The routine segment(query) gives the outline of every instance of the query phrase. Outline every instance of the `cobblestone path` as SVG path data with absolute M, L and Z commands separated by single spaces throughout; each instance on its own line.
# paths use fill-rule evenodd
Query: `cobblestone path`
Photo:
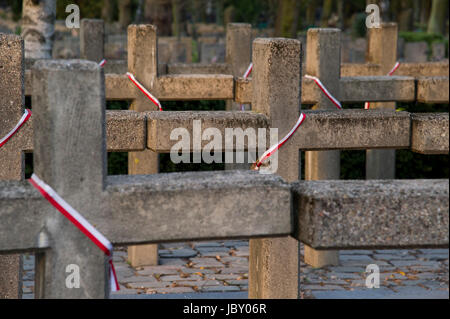
M 362 250 L 340 251 L 340 266 L 314 269 L 301 262 L 301 298 L 448 298 L 449 288 L 449 251 L 445 249 L 418 249 L 416 250 Z M 161 244 L 159 253 L 161 265 L 155 266 L 132 268 L 127 262 L 127 252 L 123 249 L 116 250 L 114 256 L 115 265 L 121 287 L 120 291 L 114 294 L 124 295 L 141 294 L 184 294 L 189 293 L 236 292 L 248 290 L 248 260 L 249 252 L 248 241 L 233 240 L 221 242 L 200 242 Z M 34 256 L 26 255 L 24 259 L 24 283 L 23 288 L 24 298 L 34 298 Z M 377 264 L 380 269 L 380 289 L 369 289 L 365 287 L 366 276 L 365 269 L 368 264 Z

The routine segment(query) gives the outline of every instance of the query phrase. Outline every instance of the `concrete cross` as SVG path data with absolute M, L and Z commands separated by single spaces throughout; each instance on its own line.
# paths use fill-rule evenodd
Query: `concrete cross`
M 0 76 L 1 80 L 0 89 L 0 130 L 0 136 L 5 136 L 16 124 L 22 116 L 25 102 L 24 97 L 24 81 L 23 77 L 24 73 L 24 46 L 23 41 L 19 41 L 19 37 L 7 36 L 0 33 Z M 21 259 L 20 255 L 0 255 L 0 298 L 20 298 L 22 289 L 21 284 Z M 24 147 L 15 139 L 4 145 L 0 152 L 0 180 L 20 180 L 24 178 L 24 156 L 23 152 Z M 18 135 L 23 133 L 19 132 Z
M 298 298 L 298 244 L 292 237 L 287 244 L 283 236 L 291 235 L 316 248 L 338 248 L 429 246 L 448 246 L 448 186 L 448 181 L 378 182 L 303 182 L 294 184 L 292 189 L 278 177 L 245 172 L 222 172 L 106 177 L 105 160 L 107 131 L 104 110 L 104 79 L 102 71 L 94 62 L 70 61 L 40 61 L 35 65 L 33 102 L 35 130 L 34 135 L 35 173 L 51 186 L 116 245 L 222 238 L 280 237 L 277 239 L 251 241 L 250 284 L 250 297 L 271 298 Z M 101 251 L 43 199 L 27 182 L 0 182 L 0 253 L 32 251 L 37 254 L 36 297 L 108 297 L 105 257 Z M 316 150 L 383 148 L 411 148 L 415 151 L 429 154 L 448 153 L 448 114 L 420 115 L 403 112 L 311 111 L 301 130 L 280 151 L 280 175 L 287 176 L 297 169 L 298 149 Z M 301 61 L 301 47 L 299 41 L 283 39 L 259 39 L 254 42 L 255 84 L 253 107 L 262 114 L 253 117 L 244 112 L 241 120 L 253 120 L 254 127 L 268 120 L 284 134 L 299 114 Z M 188 112 L 179 120 L 180 113 L 167 117 L 159 117 L 164 112 L 145 112 L 148 117 L 149 147 L 163 150 L 169 148 L 163 134 L 172 120 L 185 128 L 198 114 Z M 76 264 L 86 271 L 82 276 L 82 290 L 68 289 L 65 284 L 67 264 Z M 322 222 L 324 205 L 337 205 L 342 208 L 336 218 L 346 220 L 345 226 Z M 361 212 L 361 218 L 376 221 L 361 228 L 352 216 L 353 211 L 369 206 L 374 208 Z M 391 221 L 394 232 L 382 227 L 384 219 L 376 219 L 380 213 L 396 217 Z M 205 118 L 220 115 L 221 123 L 233 120 L 226 114 L 205 114 Z M 353 196 L 355 189 L 369 189 L 367 196 Z M 413 225 L 418 218 L 423 218 L 412 233 L 406 224 Z M 422 208 L 412 214 L 408 204 L 414 203 Z M 6 40 L 21 43 L 20 38 L 8 36 Z M 326 197 L 327 189 L 332 190 L 337 196 Z M 381 230 L 386 231 L 385 236 L 373 237 Z M 399 189 L 398 196 L 392 196 L 392 189 Z M 123 133 L 135 126 L 121 127 Z M 383 212 L 379 208 L 379 201 L 384 201 Z M 310 229 L 321 236 L 311 236 Z M 383 129 L 387 126 L 391 127 L 390 133 Z M 339 227 L 347 227 L 343 234 Z
M 144 86 L 152 92 L 158 80 L 158 69 L 161 70 L 158 60 L 156 27 L 148 25 L 132 26 L 128 27 L 128 71 L 133 74 Z M 245 24 L 229 24 L 227 30 L 227 61 L 234 76 L 241 76 L 250 63 L 251 45 L 251 25 Z M 98 62 L 103 58 L 104 25 L 102 20 L 83 19 L 81 26 L 81 58 Z M 159 158 L 157 153 L 151 150 L 146 150 L 139 152 L 130 152 L 128 161 L 129 174 L 157 174 L 159 170 Z M 130 246 L 128 250 L 128 258 L 133 266 L 154 265 L 158 264 L 158 251 L 156 245 L 145 245 L 143 246 Z M 140 92 L 136 92 L 130 109 L 140 112 L 155 110 L 155 106 Z M 227 109 L 237 109 L 236 103 L 228 100 Z M 206 95 L 212 91 L 205 91 Z M 180 91 L 185 89 L 180 87 Z
M 106 140 L 104 86 L 103 72 L 94 62 L 70 61 L 38 61 L 33 68 L 34 172 L 53 188 L 115 244 L 123 245 L 180 240 L 281 235 L 291 233 L 290 187 L 278 177 L 258 174 L 253 172 L 234 172 L 143 175 L 106 178 Z M 37 251 L 36 293 L 37 297 L 62 298 L 101 298 L 109 296 L 108 281 L 104 254 L 66 219 L 54 209 L 26 182 L 5 182 L 2 186 L 0 251 L 12 252 Z M 76 263 L 82 271 L 81 289 L 70 289 L 66 287 L 66 266 Z M 14 42 L 20 47 L 21 39 L 7 36 Z M 248 202 L 247 198 L 257 198 L 260 200 Z

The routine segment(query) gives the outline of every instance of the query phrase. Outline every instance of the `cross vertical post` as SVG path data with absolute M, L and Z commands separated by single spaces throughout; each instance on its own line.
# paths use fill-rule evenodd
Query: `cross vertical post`
M 368 38 L 367 62 L 380 65 L 380 73 L 376 75 L 386 76 L 395 64 L 397 60 L 398 27 L 396 23 L 383 23 L 380 28 L 373 28 L 369 29 Z M 396 150 L 366 150 L 366 179 L 395 179 L 395 166 Z M 369 108 L 378 109 L 390 109 L 395 110 L 396 106 L 395 102 L 382 102 L 378 103 L 371 103 Z
M 278 135 L 279 139 L 286 135 L 295 124 L 299 116 L 299 105 L 301 90 L 301 44 L 298 40 L 288 39 L 256 39 L 253 44 L 253 61 L 254 65 L 252 110 L 267 115 L 270 119 L 270 127 L 278 129 Z M 279 237 L 281 238 L 250 239 L 249 292 L 249 298 L 291 298 L 295 299 L 299 297 L 299 242 L 291 237 Z M 298 180 L 299 170 L 299 152 L 289 141 L 279 150 L 278 159 L 278 174 L 288 181 Z
M 250 24 L 238 23 L 230 23 L 227 25 L 226 36 L 226 63 L 231 67 L 231 74 L 235 77 L 242 77 L 247 69 L 251 61 L 251 50 L 252 30 Z M 227 110 L 232 111 L 240 110 L 240 104 L 232 101 L 227 101 Z
M 318 77 L 333 96 L 339 98 L 339 87 L 341 58 L 340 60 L 341 32 L 339 29 L 309 29 L 307 35 L 306 74 Z M 340 151 L 309 151 L 305 153 L 305 180 L 335 180 L 340 178 Z M 335 265 L 339 264 L 339 251 L 319 251 L 305 245 L 305 250 L 304 255 L 306 263 L 314 267 L 322 267 L 328 265 Z M 315 110 L 335 110 L 336 106 L 323 94 L 318 95 L 318 103 L 312 107 Z
M 5 136 L 9 131 L 13 129 L 23 114 L 23 107 L 25 103 L 24 88 L 24 42 L 20 36 L 0 34 L 0 137 Z M 20 255 L 0 255 L 0 299 L 5 298 L 20 298 L 22 293 L 21 280 L 22 268 Z M 11 140 L 0 149 L 0 180 L 20 180 L 24 178 L 24 155 L 20 148 L 18 148 L 15 140 Z
M 99 62 L 104 58 L 104 21 L 99 19 L 81 19 L 80 38 L 80 53 L 82 59 Z
M 105 117 L 104 77 L 103 72 L 95 62 L 76 60 L 42 60 L 35 63 L 33 70 L 33 93 L 32 97 L 34 114 L 34 173 L 57 192 L 65 200 L 88 220 L 102 205 L 101 195 L 105 186 L 106 172 Z M 38 272 L 37 281 L 45 285 L 39 289 L 39 298 L 107 298 L 109 294 L 109 281 L 105 254 L 85 235 L 66 218 L 49 204 L 49 216 L 42 231 L 48 238 L 51 247 L 39 261 L 41 267 Z M 75 265 L 79 270 L 80 288 L 72 288 L 67 282 L 69 274 L 66 267 Z
M 252 30 L 250 24 L 238 23 L 230 23 L 227 25 L 226 36 L 226 63 L 230 66 L 233 77 L 242 77 L 251 62 L 251 48 Z M 244 163 L 225 163 L 225 169 L 248 169 L 250 165 L 248 162 L 248 152 L 244 152 Z M 241 111 L 241 104 L 230 100 L 226 101 L 226 109 L 229 111 Z
M 139 82 L 151 92 L 156 82 L 158 69 L 157 48 L 157 30 L 156 26 L 150 25 L 130 25 L 128 28 L 128 71 L 133 74 Z M 128 171 L 130 175 L 143 174 L 157 174 L 159 171 L 159 157 L 157 153 L 150 150 L 145 150 L 141 152 L 130 152 L 128 160 Z M 140 245 L 138 246 L 128 246 L 128 257 L 133 267 L 145 265 L 158 265 L 158 245 Z M 146 97 L 136 89 L 136 96 L 131 105 L 130 109 L 139 112 L 148 111 L 157 109 L 155 105 Z

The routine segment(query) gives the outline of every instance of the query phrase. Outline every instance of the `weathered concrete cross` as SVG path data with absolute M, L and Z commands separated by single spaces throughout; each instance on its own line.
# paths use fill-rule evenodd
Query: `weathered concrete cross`
M 36 61 L 33 71 L 34 172 L 55 190 L 115 244 L 124 245 L 181 240 L 285 235 L 291 233 L 290 187 L 278 177 L 248 172 L 229 172 L 144 175 L 136 176 L 106 177 L 106 140 L 104 86 L 103 72 L 93 61 Z M 5 252 L 33 251 L 37 253 L 36 297 L 65 298 L 101 298 L 109 296 L 108 281 L 104 254 L 63 216 L 54 209 L 26 182 L 1 182 L 1 198 L 0 251 Z M 81 271 L 81 289 L 66 288 L 66 267 L 71 264 L 77 264 Z M 21 38 L 7 37 L 13 41 L 20 49 Z M 257 201 L 247 201 L 256 197 Z M 16 84 L 20 89 L 20 80 Z

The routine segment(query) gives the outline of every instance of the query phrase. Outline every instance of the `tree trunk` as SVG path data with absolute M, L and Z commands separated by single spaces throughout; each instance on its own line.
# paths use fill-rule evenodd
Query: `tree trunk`
M 345 26 L 345 22 L 344 7 L 345 5 L 344 0 L 338 0 L 337 7 L 338 5 L 338 15 L 339 19 L 338 26 L 339 29 L 344 30 Z
M 331 16 L 333 8 L 333 1 L 331 0 L 324 0 L 324 5 L 323 3 L 321 22 L 321 27 L 324 28 L 328 27 L 328 22 Z
M 172 0 L 172 16 L 173 20 L 172 29 L 172 35 L 177 36 L 181 36 L 186 35 L 187 31 L 186 18 L 186 13 L 187 7 L 186 9 L 187 4 L 186 1 L 180 0 Z
M 411 31 L 413 24 L 413 4 L 411 0 L 401 0 L 400 3 L 400 7 L 398 19 L 399 31 Z
M 314 26 L 316 22 L 316 14 L 317 4 L 317 0 L 309 0 L 307 5 L 306 14 L 306 21 L 308 26 Z
M 160 36 L 170 36 L 172 29 L 172 5 L 171 0 L 146 0 L 145 3 L 144 18 L 145 22 L 157 26 L 158 34 Z
M 421 0 L 421 4 L 420 13 L 421 11 L 420 21 L 421 25 L 427 25 L 428 21 L 428 19 L 430 16 L 431 4 L 431 0 Z
M 275 32 L 276 36 L 287 37 L 296 37 L 293 33 L 293 29 L 295 28 L 295 33 L 297 28 L 295 25 L 296 16 L 298 7 L 295 0 L 279 0 L 278 2 L 277 15 L 275 27 Z
M 23 0 L 22 27 L 22 31 L 21 35 L 24 39 L 25 43 L 25 57 L 35 59 L 50 59 L 52 56 L 52 50 L 54 37 L 56 10 L 56 0 Z
M 428 25 L 428 33 L 438 34 L 445 35 L 445 29 L 446 19 L 448 12 L 448 8 L 449 4 L 448 0 L 432 0 L 432 6 L 431 13 Z
M 120 0 L 119 3 L 119 24 L 124 31 L 131 23 L 132 21 L 132 0 Z
M 104 21 L 109 23 L 113 22 L 114 18 L 114 8 L 115 10 L 114 0 L 103 0 L 103 4 L 101 16 Z
M 138 0 L 136 12 L 135 17 L 135 22 L 136 24 L 140 24 L 142 20 L 144 7 L 144 0 Z

